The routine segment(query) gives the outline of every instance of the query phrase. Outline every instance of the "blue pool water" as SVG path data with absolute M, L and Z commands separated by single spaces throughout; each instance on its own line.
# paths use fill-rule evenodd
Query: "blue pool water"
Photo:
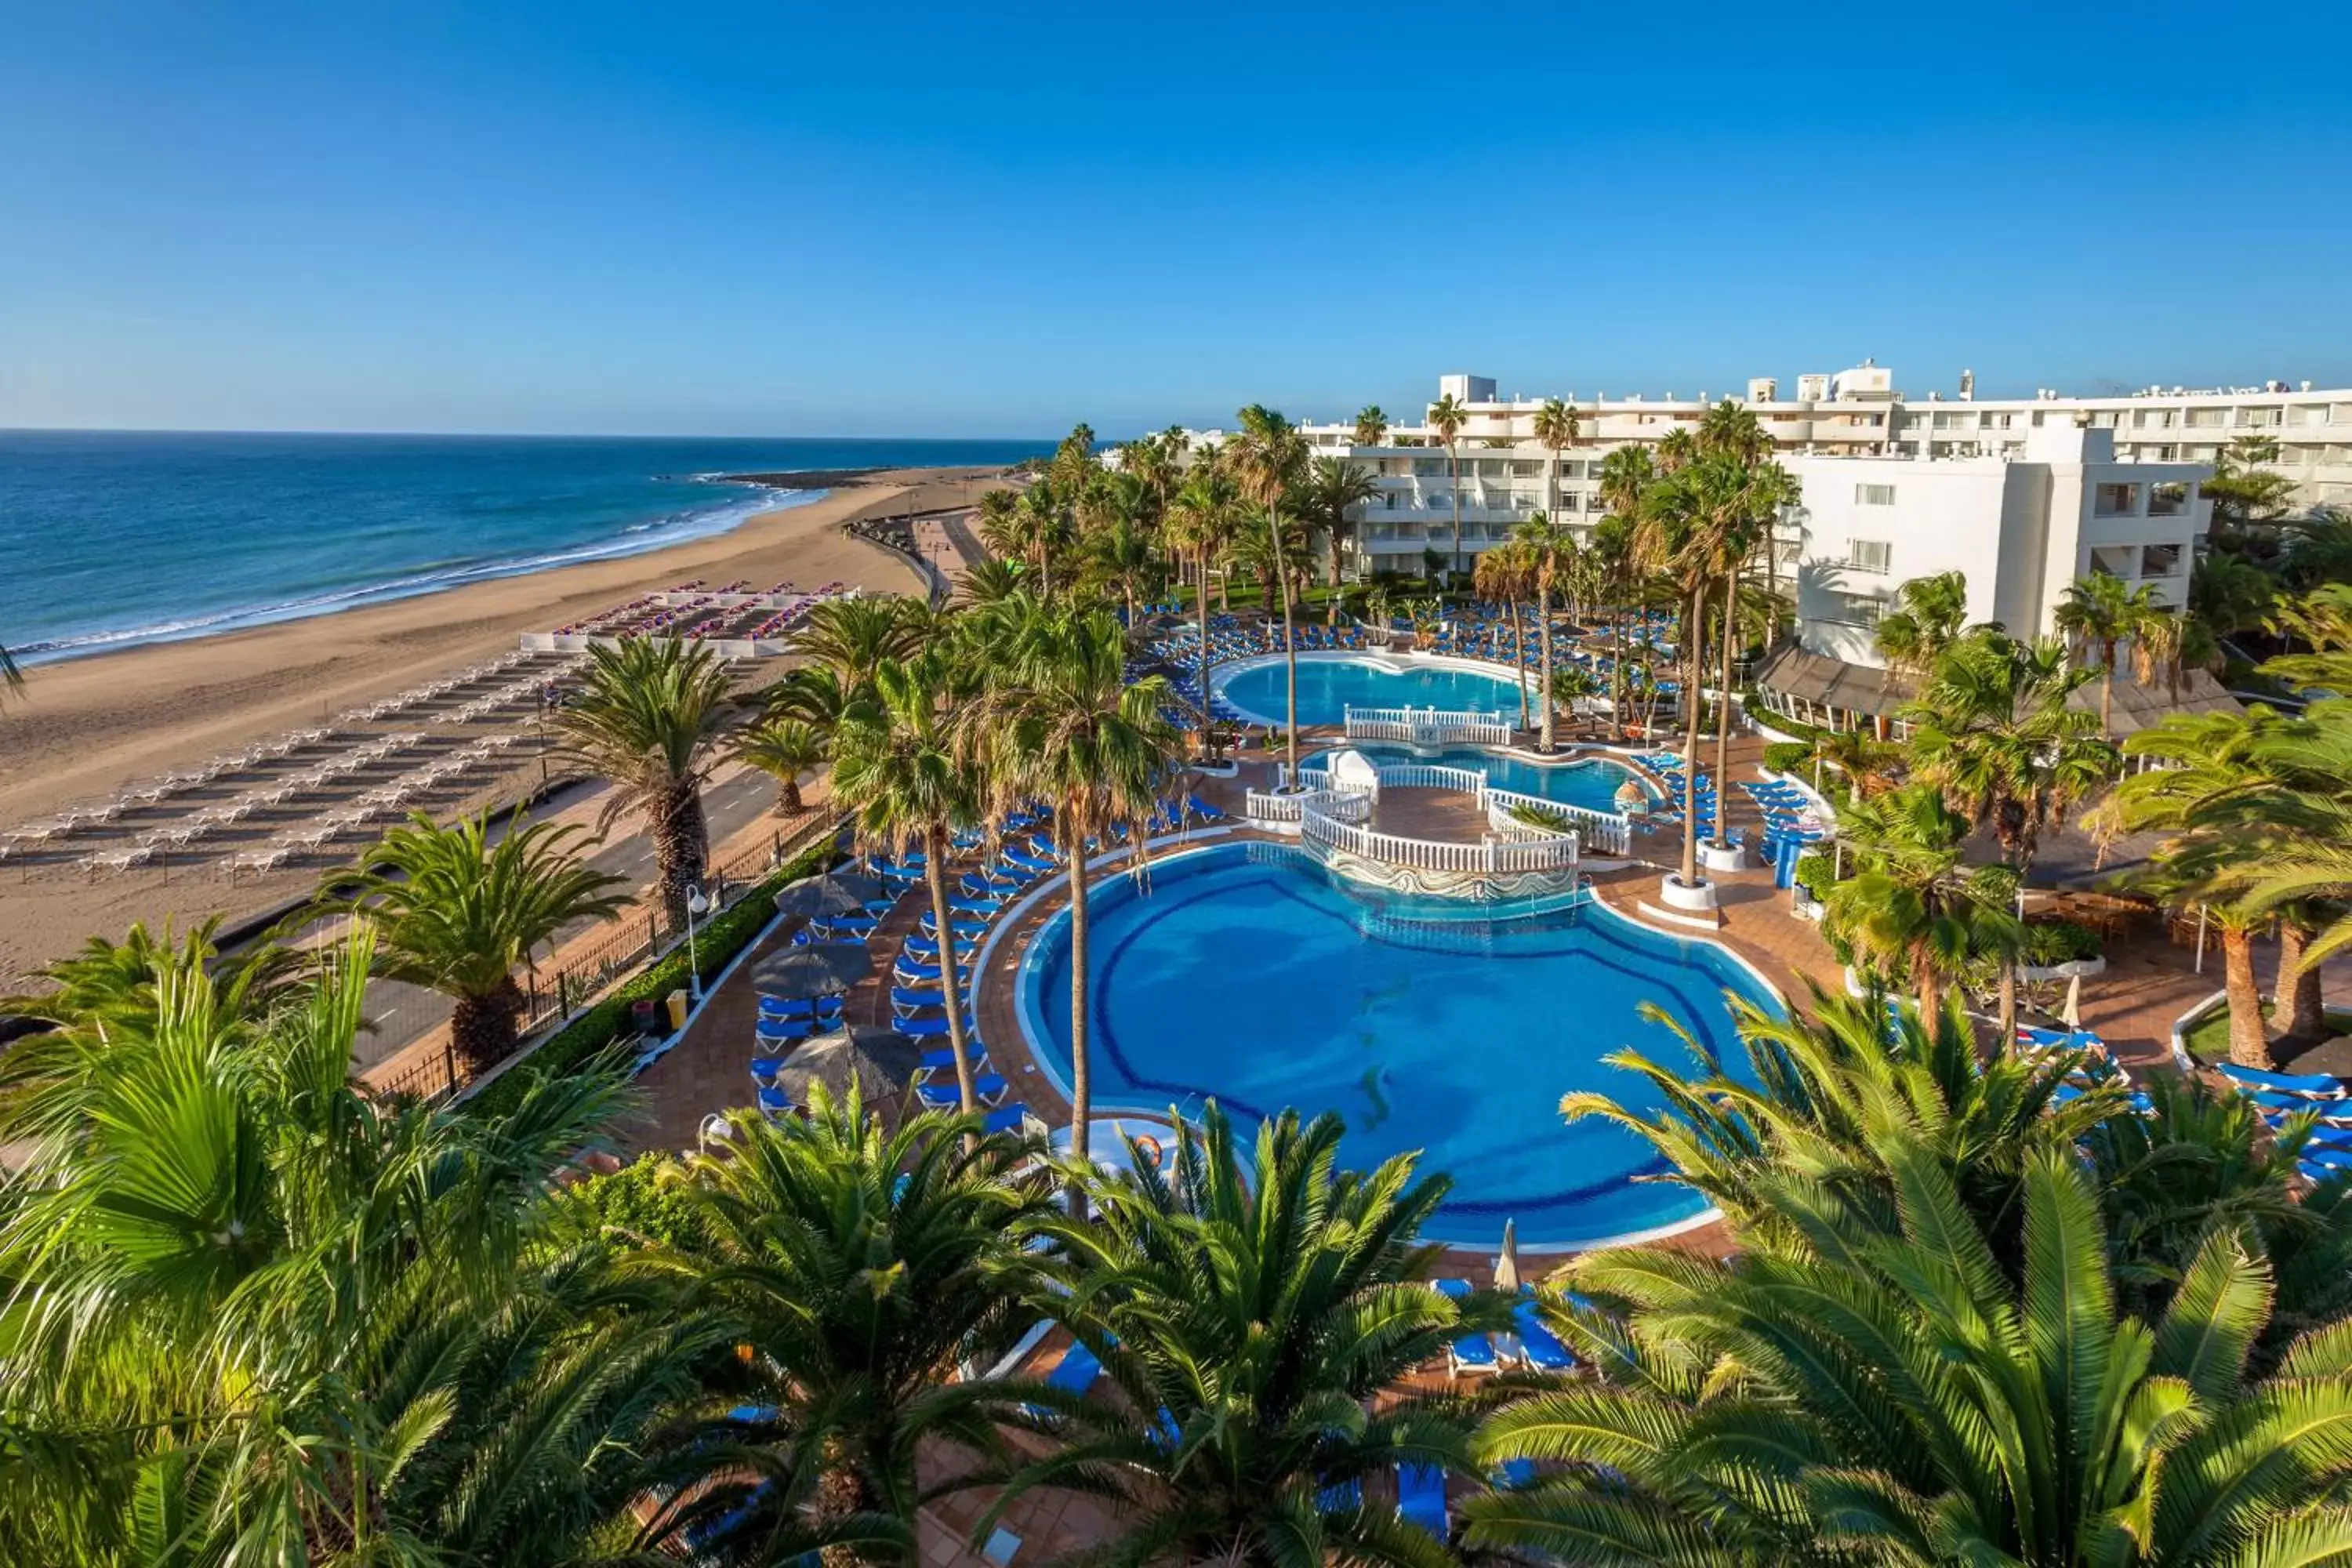
M 1341 658 L 1301 656 L 1297 663 L 1297 720 L 1302 726 L 1339 725 L 1348 707 L 1432 707 L 1448 710 L 1506 711 L 1516 719 L 1519 702 L 1517 683 L 1507 677 L 1459 668 L 1416 667 L 1396 673 L 1376 664 Z M 1235 673 L 1222 688 L 1226 700 L 1248 717 L 1265 722 L 1282 723 L 1286 713 L 1286 670 L 1281 660 Z
M 1596 811 L 1619 812 L 1615 793 L 1628 778 L 1638 780 L 1638 774 L 1612 761 L 1596 757 L 1571 763 L 1543 764 L 1474 747 L 1447 750 L 1430 757 L 1416 756 L 1408 747 L 1357 742 L 1350 747 L 1363 752 L 1377 765 L 1423 763 L 1485 773 L 1492 786 Z M 1655 792 L 1644 784 L 1644 793 L 1655 801 Z
M 1396 900 L 1379 909 L 1292 846 L 1223 845 L 1154 865 L 1145 891 L 1126 875 L 1104 882 L 1090 901 L 1092 1059 L 1097 1107 L 1195 1110 L 1211 1096 L 1244 1121 L 1295 1105 L 1305 1114 L 1335 1110 L 1346 1120 L 1345 1158 L 1360 1168 L 1403 1151 L 1424 1151 L 1424 1167 L 1451 1172 L 1455 1184 L 1432 1235 L 1467 1247 L 1493 1246 L 1509 1218 L 1528 1246 L 1589 1243 L 1688 1218 L 1706 1205 L 1680 1184 L 1634 1180 L 1664 1170 L 1643 1142 L 1605 1122 L 1562 1123 L 1556 1104 L 1566 1091 L 1596 1089 L 1644 1110 L 1657 1109 L 1642 1078 L 1602 1065 L 1602 1056 L 1629 1045 L 1677 1066 L 1686 1058 L 1671 1033 L 1637 1016 L 1640 1001 L 1654 1000 L 1714 1049 L 1738 1056 L 1725 989 L 1769 1003 L 1757 981 L 1713 947 L 1647 931 L 1591 907 L 1516 920 L 1475 920 L 1459 901 Z M 1067 910 L 1042 930 L 1023 967 L 1024 1016 L 1047 1071 L 1066 1084 L 1069 1058 Z

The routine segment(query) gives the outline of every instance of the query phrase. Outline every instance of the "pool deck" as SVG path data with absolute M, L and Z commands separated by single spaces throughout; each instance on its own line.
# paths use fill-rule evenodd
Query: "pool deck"
M 705 1114 L 747 1103 L 752 1089 L 747 1068 L 758 999 L 746 976 L 748 959 L 709 1001 L 676 1047 L 638 1079 L 641 1111 L 622 1140 L 631 1150 L 691 1148 Z M 2191 973 L 2189 954 L 2157 932 L 2123 937 L 2111 945 L 2109 969 L 2083 986 L 2083 1024 L 2105 1036 L 2118 1058 L 2134 1068 L 2168 1062 L 2173 1021 L 2220 987 L 2217 961 L 2210 958 L 2203 976 Z M 1723 923 L 1713 934 L 1674 929 L 1672 934 L 1717 942 L 1750 964 L 1794 1005 L 1803 1006 L 1810 983 L 1835 991 L 1843 979 L 1815 924 L 1793 914 L 1788 894 L 1772 889 L 1769 870 L 1722 874 Z M 976 978 L 978 1023 L 992 1049 L 992 1068 L 1009 1079 L 1013 1095 L 1050 1124 L 1066 1118 L 1068 1105 L 1030 1052 L 1018 1018 L 1018 973 L 1029 939 L 1066 901 L 1058 886 L 1024 912 L 992 945 L 992 963 Z M 1485 831 L 1468 797 L 1437 790 L 1397 789 L 1383 795 L 1381 826 L 1388 832 L 1474 840 Z M 920 888 L 899 900 L 873 937 L 877 977 L 850 993 L 845 1012 L 852 1022 L 888 1024 L 887 973 L 901 943 L 917 927 L 928 896 Z M 1676 836 L 1637 836 L 1634 866 L 1595 877 L 1595 892 L 1614 910 L 1656 930 L 1637 907 L 1656 898 L 1657 878 L 1679 855 Z M 1272 787 L 1276 758 L 1253 750 L 1234 779 L 1194 779 L 1198 793 L 1229 813 L 1233 822 L 1196 841 L 1227 842 L 1265 836 L 1238 824 L 1247 789 Z M 1742 736 L 1731 745 L 1731 779 L 1756 777 L 1763 743 Z M 1761 818 L 1745 795 L 1728 789 L 1729 822 L 1760 837 Z M 1718 1226 L 1677 1237 L 1671 1245 L 1706 1250 L 1722 1246 Z M 1489 1259 L 1457 1253 L 1447 1268 L 1479 1279 Z M 789 942 L 791 924 L 772 931 L 760 953 Z

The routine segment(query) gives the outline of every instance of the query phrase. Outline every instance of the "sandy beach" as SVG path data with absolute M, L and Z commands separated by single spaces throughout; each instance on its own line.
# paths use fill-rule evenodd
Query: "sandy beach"
M 814 502 L 756 515 L 728 533 L 638 555 L 466 585 L 436 595 L 177 644 L 153 646 L 36 668 L 0 712 L 0 831 L 296 727 L 321 724 L 336 714 L 516 649 L 518 634 L 571 622 L 649 590 L 692 581 L 793 582 L 809 588 L 835 579 L 878 592 L 919 592 L 920 575 L 899 556 L 842 531 L 845 522 L 970 503 L 986 487 L 994 469 L 887 470 L 848 479 Z M 161 877 L 145 870 L 92 878 L 55 867 L 22 871 L 0 870 L 0 984 L 70 950 L 92 931 L 118 936 L 131 920 L 191 921 L 213 911 L 237 915 L 269 907 L 315 880 L 315 868 L 231 882 L 216 873 Z

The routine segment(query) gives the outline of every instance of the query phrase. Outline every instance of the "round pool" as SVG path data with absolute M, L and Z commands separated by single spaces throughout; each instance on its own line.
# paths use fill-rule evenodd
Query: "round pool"
M 1491 786 L 1598 812 L 1621 813 L 1625 809 L 1617 800 L 1617 792 L 1629 779 L 1642 788 L 1645 800 L 1656 805 L 1658 794 L 1632 769 L 1608 757 L 1595 756 L 1546 763 L 1475 747 L 1447 749 L 1431 756 L 1417 755 L 1409 747 L 1376 742 L 1350 742 L 1349 748 L 1361 752 L 1377 766 L 1422 763 L 1484 773 Z M 1316 761 L 1328 761 L 1328 752 Z
M 1643 1111 L 1659 1109 L 1643 1078 L 1602 1065 L 1601 1057 L 1629 1045 L 1679 1066 L 1683 1048 L 1668 1031 L 1638 1017 L 1638 1003 L 1654 1000 L 1713 1050 L 1738 1058 L 1726 990 L 1779 1007 L 1760 981 L 1719 949 L 1642 928 L 1598 906 L 1505 919 L 1457 901 L 1373 894 L 1337 879 L 1304 850 L 1288 845 L 1231 844 L 1187 853 L 1101 884 L 1091 900 L 1091 1047 L 1096 1107 L 1194 1113 L 1212 1096 L 1245 1123 L 1292 1105 L 1307 1114 L 1335 1110 L 1346 1120 L 1345 1159 L 1360 1168 L 1414 1149 L 1455 1181 L 1431 1236 L 1463 1247 L 1493 1247 L 1509 1218 L 1529 1247 L 1581 1247 L 1687 1222 L 1706 1212 L 1703 1197 L 1675 1182 L 1637 1180 L 1666 1171 L 1643 1141 L 1601 1121 L 1564 1124 L 1556 1109 L 1563 1092 L 1596 1089 Z M 1070 1058 L 1068 914 L 1065 909 L 1033 940 L 1020 976 L 1023 1022 L 1042 1066 L 1066 1092 Z
M 1345 655 L 1300 654 L 1297 660 L 1297 716 L 1300 726 L 1339 726 L 1348 707 L 1420 707 L 1482 712 L 1505 711 L 1517 720 L 1519 689 L 1514 679 L 1464 664 L 1412 664 L 1397 669 L 1377 661 Z M 1220 680 L 1217 688 L 1230 706 L 1252 721 L 1274 724 L 1286 722 L 1286 661 L 1277 657 L 1240 668 Z

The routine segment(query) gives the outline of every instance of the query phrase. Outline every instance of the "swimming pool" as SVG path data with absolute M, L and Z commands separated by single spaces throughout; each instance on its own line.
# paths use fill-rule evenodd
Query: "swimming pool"
M 1616 802 L 1616 792 L 1628 779 L 1642 783 L 1635 772 L 1611 759 L 1597 757 L 1545 764 L 1475 747 L 1448 749 L 1432 756 L 1418 756 L 1408 747 L 1374 742 L 1350 742 L 1349 748 L 1362 752 L 1377 766 L 1423 763 L 1484 773 L 1495 787 L 1599 812 L 1618 813 L 1624 809 Z M 1653 805 L 1657 803 L 1657 793 L 1644 783 L 1643 793 Z M 1314 760 L 1327 763 L 1329 752 Z
M 1687 1221 L 1706 1212 L 1704 1198 L 1675 1183 L 1635 1181 L 1666 1168 L 1633 1136 L 1603 1122 L 1562 1123 L 1556 1104 L 1570 1089 L 1599 1089 L 1642 1110 L 1656 1110 L 1644 1079 L 1601 1065 L 1601 1057 L 1627 1045 L 1680 1063 L 1680 1044 L 1636 1015 L 1638 1002 L 1654 999 L 1718 1052 L 1735 1044 L 1725 989 L 1778 1006 L 1752 974 L 1715 947 L 1649 931 L 1594 906 L 1519 919 L 1466 918 L 1456 900 L 1363 900 L 1295 846 L 1234 843 L 1185 854 L 1152 866 L 1145 888 L 1126 875 L 1104 882 L 1090 900 L 1092 1065 L 1097 1108 L 1195 1110 L 1210 1096 L 1244 1121 L 1295 1105 L 1307 1114 L 1332 1109 L 1346 1119 L 1345 1158 L 1362 1168 L 1402 1151 L 1423 1150 L 1425 1167 L 1451 1172 L 1456 1184 L 1431 1227 L 1433 1237 L 1473 1247 L 1495 1245 L 1507 1218 L 1528 1247 L 1580 1246 Z M 1040 930 L 1021 975 L 1022 1017 L 1045 1070 L 1066 1087 L 1069 1060 L 1067 910 Z
M 1414 665 L 1394 670 L 1380 663 L 1344 656 L 1301 654 L 1297 662 L 1297 714 L 1300 726 L 1340 725 L 1348 707 L 1433 707 L 1443 710 L 1506 711 L 1517 719 L 1519 689 L 1513 679 L 1460 665 Z M 1254 721 L 1279 724 L 1286 718 L 1285 662 L 1278 658 L 1239 669 L 1222 681 L 1219 690 L 1234 709 Z

